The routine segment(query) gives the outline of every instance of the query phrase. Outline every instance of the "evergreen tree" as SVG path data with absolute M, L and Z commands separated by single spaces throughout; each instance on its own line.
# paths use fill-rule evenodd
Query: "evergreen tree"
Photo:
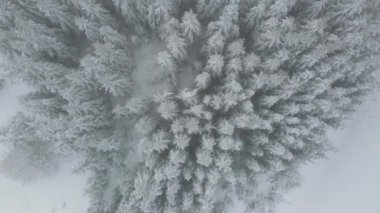
M 287 190 L 296 186 L 299 180 L 298 167 L 304 162 L 322 157 L 330 148 L 326 136 L 329 127 L 338 127 L 361 100 L 367 92 L 377 85 L 380 47 L 378 37 L 380 33 L 379 2 L 375 0 L 261 0 L 39 0 L 0 0 L 0 50 L 5 57 L 8 76 L 22 80 L 34 90 L 23 98 L 29 112 L 17 116 L 2 132 L 4 141 L 14 144 L 15 152 L 24 151 L 21 156 L 29 156 L 30 150 L 38 151 L 45 155 L 49 153 L 39 149 L 40 143 L 48 146 L 52 153 L 79 152 L 87 157 L 78 169 L 92 172 L 87 191 L 90 199 L 89 213 L 192 212 L 226 212 L 236 197 L 245 203 L 248 211 L 269 212 Z M 30 161 L 39 161 L 32 157 Z

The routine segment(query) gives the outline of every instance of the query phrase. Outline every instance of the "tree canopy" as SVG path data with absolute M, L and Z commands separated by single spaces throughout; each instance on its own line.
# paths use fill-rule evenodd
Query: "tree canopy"
M 90 198 L 89 213 L 208 212 L 225 213 L 237 198 L 245 204 L 248 211 L 269 212 L 286 191 L 299 184 L 298 167 L 305 162 L 323 157 L 330 148 L 325 132 L 331 127 L 337 128 L 360 102 L 366 93 L 378 85 L 380 21 L 379 17 L 380 1 L 373 0 L 161 0 L 0 0 L 0 51 L 4 55 L 6 76 L 25 82 L 33 90 L 21 99 L 28 110 L 17 115 L 1 132 L 1 141 L 15 145 L 9 162 L 21 155 L 41 169 L 47 169 L 50 156 L 81 152 L 86 158 L 78 169 L 91 172 L 87 193 Z

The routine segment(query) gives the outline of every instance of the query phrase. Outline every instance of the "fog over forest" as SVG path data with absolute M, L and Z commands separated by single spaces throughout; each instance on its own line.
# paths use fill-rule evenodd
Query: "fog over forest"
M 0 0 L 0 211 L 27 213 L 85 212 L 90 213 L 236 213 L 359 212 L 374 213 L 379 211 L 375 199 L 379 194 L 379 157 L 380 95 L 380 0 L 370 0 L 168 0 Z

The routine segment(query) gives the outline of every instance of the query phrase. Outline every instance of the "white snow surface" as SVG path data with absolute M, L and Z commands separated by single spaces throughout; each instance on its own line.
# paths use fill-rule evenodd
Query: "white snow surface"
M 78 175 L 71 173 L 72 169 L 80 159 L 79 157 L 72 157 L 72 158 L 63 159 L 62 167 L 57 174 L 52 177 L 41 178 L 36 181 L 27 184 L 12 180 L 6 177 L 0 173 L 0 213 L 81 213 L 86 212 L 88 205 L 88 201 L 84 195 L 85 181 L 85 175 Z M 27 92 L 28 88 L 24 85 L 20 84 L 7 82 L 4 88 L 0 90 L 0 126 L 4 126 L 10 118 L 22 109 L 18 102 L 18 96 Z M 0 146 L 0 161 L 3 153 L 7 151 L 7 147 Z
M 18 96 L 27 92 L 28 88 L 24 85 L 14 83 L 12 84 L 8 82 L 5 82 L 4 87 L 0 89 L 0 127 L 6 124 L 10 119 L 13 116 L 19 111 L 21 110 L 21 107 L 18 102 Z M 0 161 L 1 159 L 2 153 L 7 151 L 7 147 L 0 145 Z M 0 64 L 1 66 L 1 62 L 0 60 Z
M 330 138 L 337 148 L 337 152 L 330 154 L 328 159 L 318 161 L 313 164 L 307 165 L 301 170 L 304 180 L 300 188 L 295 189 L 286 196 L 286 202 L 278 205 L 276 213 L 380 213 L 380 206 L 378 202 L 380 195 L 380 93 L 370 97 L 359 109 L 343 129 L 339 131 L 332 132 Z
M 0 176 L 0 212 L 9 213 L 85 213 L 88 207 L 88 202 L 84 194 L 85 180 L 85 176 L 75 175 L 71 172 L 72 168 L 76 162 L 74 161 L 65 163 L 63 168 L 61 168 L 59 173 L 52 177 L 48 177 L 40 179 L 31 183 L 26 184 L 8 179 L 3 176 Z
M 306 165 L 302 170 L 304 180 L 302 186 L 286 196 L 286 201 L 278 206 L 276 213 L 356 213 L 360 212 L 367 213 L 380 213 L 380 207 L 377 203 L 380 194 L 380 95 L 373 95 L 359 109 L 352 118 L 342 130 L 332 132 L 330 138 L 337 147 L 339 151 L 330 154 L 328 159 L 318 161 L 313 164 Z M 6 178 L 0 174 L 0 212 L 9 213 L 79 213 L 86 212 L 88 202 L 84 194 L 86 176 L 72 174 L 71 169 L 76 162 L 75 159 L 65 163 L 58 174 L 53 177 L 43 178 L 29 184 L 24 184 Z M 25 92 L 25 87 L 18 85 L 8 85 L 0 93 L 0 125 L 4 125 L 6 121 L 20 109 L 16 96 Z M 232 212 L 241 213 L 245 209 L 238 205 Z

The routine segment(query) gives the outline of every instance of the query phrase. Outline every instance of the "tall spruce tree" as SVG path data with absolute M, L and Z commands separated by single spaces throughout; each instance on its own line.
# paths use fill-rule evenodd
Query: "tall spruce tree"
M 23 81 L 34 90 L 22 99 L 29 111 L 19 114 L 2 132 L 2 141 L 13 143 L 16 151 L 20 146 L 32 162 L 37 159 L 48 161 L 48 157 L 32 157 L 56 153 L 78 152 L 87 157 L 79 169 L 91 172 L 87 190 L 90 201 L 89 213 L 208 212 L 226 212 L 236 198 L 246 204 L 248 212 L 269 212 L 286 191 L 299 183 L 298 167 L 304 162 L 322 157 L 330 148 L 326 135 L 328 127 L 337 127 L 361 101 L 365 94 L 375 86 L 379 68 L 380 2 L 375 0 L 121 0 L 0 0 L 0 51 L 6 58 L 6 70 L 9 76 Z M 49 153 L 38 147 L 49 147 Z

